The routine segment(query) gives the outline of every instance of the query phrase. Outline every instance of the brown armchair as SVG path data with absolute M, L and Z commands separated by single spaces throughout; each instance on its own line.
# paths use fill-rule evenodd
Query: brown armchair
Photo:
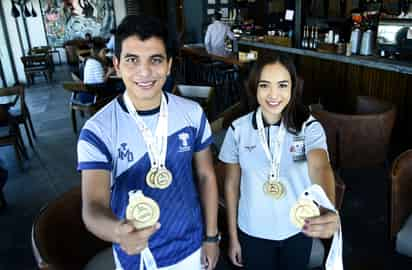
M 373 97 L 361 96 L 357 96 L 356 108 L 353 114 L 341 114 L 327 111 L 319 107 L 312 106 L 312 114 L 320 121 L 324 128 L 327 136 L 327 141 L 332 165 L 336 168 L 357 168 L 379 166 L 384 164 L 392 130 L 396 116 L 396 110 L 394 106 L 387 102 L 379 100 Z
M 82 270 L 95 255 L 109 248 L 111 244 L 96 237 L 88 231 L 82 220 L 81 208 L 82 204 L 80 187 L 76 187 L 71 190 L 66 192 L 43 207 L 35 219 L 32 226 L 32 248 L 38 268 L 42 270 Z
M 391 240 L 395 241 L 395 249 L 400 253 L 412 257 L 412 195 L 412 150 L 407 150 L 398 156 L 393 163 L 391 173 L 391 186 L 390 193 L 391 191 L 390 204 L 390 236 Z

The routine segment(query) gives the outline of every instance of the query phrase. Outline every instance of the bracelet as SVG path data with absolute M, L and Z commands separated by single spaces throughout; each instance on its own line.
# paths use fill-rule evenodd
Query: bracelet
M 218 233 L 214 236 L 208 236 L 206 235 L 203 240 L 203 242 L 210 243 L 218 243 L 221 239 L 221 235 L 222 234 Z

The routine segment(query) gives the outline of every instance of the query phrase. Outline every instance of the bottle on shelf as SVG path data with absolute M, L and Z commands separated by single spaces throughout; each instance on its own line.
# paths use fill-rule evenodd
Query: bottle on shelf
M 304 26 L 303 39 L 302 37 L 301 46 L 302 48 L 306 48 L 307 46 L 306 47 L 307 36 L 306 29 L 307 31 L 307 26 Z
M 314 30 L 314 26 L 312 26 L 311 29 L 309 40 L 309 49 L 314 49 L 314 37 L 315 39 L 314 35 L 315 37 Z
M 317 26 L 315 28 L 314 40 L 313 45 L 313 49 L 315 49 L 316 50 L 319 46 L 319 38 L 318 34 L 319 34 L 318 32 L 319 30 Z

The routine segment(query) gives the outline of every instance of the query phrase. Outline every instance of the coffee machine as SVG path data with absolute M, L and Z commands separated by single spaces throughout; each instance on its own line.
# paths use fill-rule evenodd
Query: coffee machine
M 401 60 L 408 60 L 412 59 L 412 19 L 381 19 L 378 25 L 377 40 L 377 47 L 381 56 L 386 57 L 395 58 Z

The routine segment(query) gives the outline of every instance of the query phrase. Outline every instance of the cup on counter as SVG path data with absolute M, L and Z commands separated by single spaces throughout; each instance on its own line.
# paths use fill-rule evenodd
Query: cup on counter
M 346 43 L 346 54 L 344 55 L 348 56 L 351 56 L 352 54 L 352 47 L 350 42 L 348 43 Z
M 337 43 L 337 54 L 341 54 L 342 55 L 346 53 L 346 44 L 341 42 Z

